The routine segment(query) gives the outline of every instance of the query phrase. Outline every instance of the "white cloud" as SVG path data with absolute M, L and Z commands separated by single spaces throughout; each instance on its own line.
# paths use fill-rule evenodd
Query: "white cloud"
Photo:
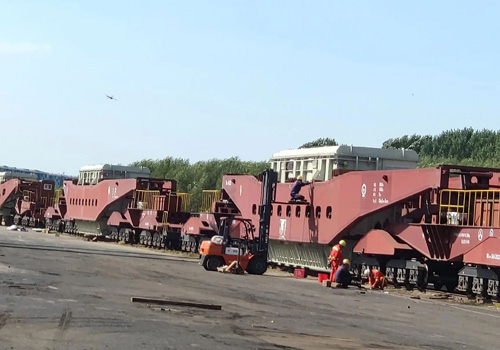
M 12 42 L 0 41 L 0 54 L 20 54 L 40 52 L 47 52 L 51 50 L 50 45 L 44 44 L 38 44 L 30 42 Z

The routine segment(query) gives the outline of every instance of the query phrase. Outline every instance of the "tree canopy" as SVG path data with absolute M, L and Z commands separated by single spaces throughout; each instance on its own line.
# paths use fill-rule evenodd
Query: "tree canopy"
M 197 210 L 201 203 L 201 194 L 202 190 L 211 189 L 217 189 L 221 187 L 221 182 L 223 174 L 248 174 L 257 175 L 270 166 L 267 161 L 257 162 L 243 161 L 236 157 L 221 160 L 215 159 L 205 161 L 201 161 L 191 164 L 188 159 L 167 157 L 159 160 L 154 160 L 148 159 L 132 163 L 131 166 L 144 166 L 150 169 L 152 177 L 156 178 L 173 179 L 177 181 L 177 192 L 191 192 L 191 210 Z
M 400 148 L 413 149 L 420 155 L 420 167 L 435 166 L 439 164 L 473 165 L 475 166 L 500 167 L 500 131 L 486 130 L 486 129 L 478 131 L 471 128 L 449 130 L 435 136 L 429 135 L 406 135 L 388 140 L 383 143 L 383 148 Z M 268 161 L 255 162 L 251 161 L 243 161 L 236 157 L 221 160 L 215 159 L 201 161 L 191 164 L 188 159 L 167 157 L 159 160 L 147 159 L 133 163 L 134 166 L 145 166 L 149 168 L 153 177 L 160 178 L 175 179 L 178 184 L 178 192 L 191 192 L 191 210 L 197 210 L 201 203 L 201 191 L 207 189 L 217 189 L 221 187 L 222 176 L 229 173 L 248 174 L 257 175 L 270 166 Z M 338 145 L 334 138 L 321 138 L 304 144 L 298 148 L 308 148 Z
M 486 129 L 480 130 L 475 130 L 472 128 L 463 128 L 465 129 L 447 130 L 436 136 L 426 135 L 405 135 L 401 137 L 389 139 L 383 143 L 383 148 L 400 148 L 413 149 L 419 154 L 420 160 L 420 167 L 434 166 L 440 164 L 468 165 L 494 167 L 500 167 L 500 132 Z
M 338 144 L 334 138 L 319 138 L 315 140 L 308 142 L 299 147 L 299 149 L 310 148 L 318 147 L 333 146 L 337 146 Z

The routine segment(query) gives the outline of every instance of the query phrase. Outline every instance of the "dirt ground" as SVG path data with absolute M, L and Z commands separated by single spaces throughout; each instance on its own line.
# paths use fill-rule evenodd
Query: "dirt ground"
M 493 307 L 480 307 L 426 298 L 414 299 L 405 293 L 361 292 L 355 287 L 345 290 L 324 288 L 314 279 L 295 279 L 288 274 L 272 271 L 263 276 L 231 275 L 205 271 L 195 259 L 116 244 L 84 241 L 78 238 L 33 232 L 11 232 L 2 227 L 0 231 L 0 349 L 232 349 L 338 349 L 342 350 L 359 349 L 498 349 L 498 330 L 500 326 L 500 313 Z M 182 301 L 217 304 L 223 306 L 221 311 L 174 306 L 162 306 L 132 303 L 132 296 L 161 298 Z

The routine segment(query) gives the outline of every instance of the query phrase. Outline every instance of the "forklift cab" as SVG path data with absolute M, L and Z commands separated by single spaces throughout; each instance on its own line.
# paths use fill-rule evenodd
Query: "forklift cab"
M 213 236 L 211 240 L 202 242 L 200 249 L 201 259 L 200 263 L 206 270 L 215 271 L 219 267 L 226 265 L 230 265 L 232 262 L 237 261 L 240 267 L 250 273 L 262 274 L 263 267 L 254 268 L 257 261 L 256 257 L 258 242 L 258 238 L 255 237 L 255 228 L 250 219 L 227 217 L 222 219 L 219 231 L 220 235 Z M 250 260 L 255 260 L 251 265 Z M 267 269 L 267 261 L 265 261 L 265 265 Z M 233 234 L 237 231 L 238 235 Z
M 238 247 L 247 253 L 255 251 L 252 247 L 254 242 L 256 241 L 255 234 L 255 227 L 249 219 L 230 217 L 226 217 L 221 220 L 219 232 L 222 238 L 221 244 L 227 248 L 233 248 Z M 216 241 L 220 241 L 220 239 L 215 239 Z
M 239 268 L 247 271 L 248 273 L 262 275 L 267 271 L 267 263 L 269 236 L 270 218 L 272 207 L 272 203 L 275 199 L 277 176 L 273 169 L 268 169 L 262 174 L 261 203 L 259 207 L 259 232 L 258 237 L 255 237 L 255 228 L 251 220 L 232 216 L 226 216 L 220 220 L 219 231 L 222 235 L 215 236 L 212 240 L 203 241 L 200 248 L 200 252 L 201 256 L 200 263 L 206 270 L 212 271 L 216 271 L 218 267 L 231 264 L 236 261 Z M 237 237 L 233 234 L 235 223 L 239 225 Z

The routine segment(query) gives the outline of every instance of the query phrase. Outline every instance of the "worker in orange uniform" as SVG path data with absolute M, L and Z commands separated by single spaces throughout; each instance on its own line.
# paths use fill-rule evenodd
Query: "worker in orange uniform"
M 332 247 L 328 261 L 330 266 L 331 264 L 330 282 L 334 283 L 335 279 L 335 274 L 338 268 L 342 263 L 343 259 L 342 250 L 344 246 L 345 248 L 346 243 L 344 240 L 340 240 L 338 244 Z
M 379 289 L 383 290 L 387 285 L 388 284 L 386 279 L 384 275 L 380 270 L 376 269 L 366 269 L 364 272 L 364 278 L 368 278 L 369 286 L 370 289 Z

